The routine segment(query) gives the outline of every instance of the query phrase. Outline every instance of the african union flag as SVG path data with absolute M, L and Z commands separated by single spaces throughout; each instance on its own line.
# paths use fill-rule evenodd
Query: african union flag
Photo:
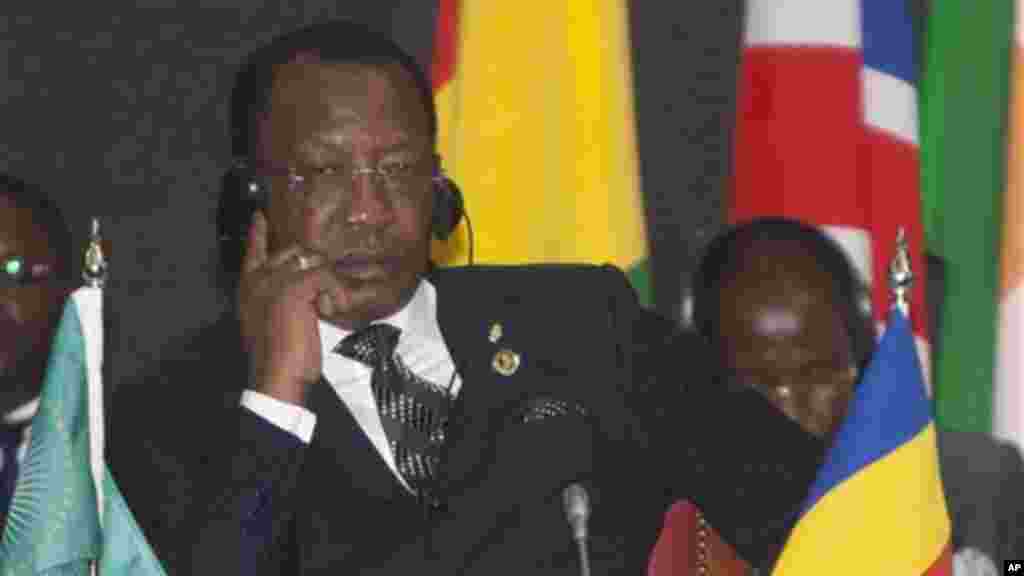
M 97 573 L 103 576 L 163 576 L 164 572 L 135 521 L 103 460 L 103 429 L 101 359 L 102 355 L 102 294 L 99 288 L 84 287 L 74 292 L 67 302 L 55 336 L 37 412 L 33 419 L 30 444 L 18 477 L 7 521 L 0 544 L 0 576 L 77 576 Z

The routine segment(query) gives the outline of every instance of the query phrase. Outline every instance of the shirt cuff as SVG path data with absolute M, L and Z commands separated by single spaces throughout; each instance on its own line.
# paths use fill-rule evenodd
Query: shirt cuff
M 306 444 L 310 443 L 316 423 L 316 415 L 303 407 L 278 400 L 268 395 L 251 390 L 244 390 L 241 397 L 241 405 L 278 427 L 294 435 Z

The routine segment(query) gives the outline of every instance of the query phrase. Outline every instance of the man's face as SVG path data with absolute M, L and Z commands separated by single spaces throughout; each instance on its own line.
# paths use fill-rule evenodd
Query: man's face
M 30 210 L 16 206 L 0 189 L 0 263 L 8 264 L 17 261 L 22 268 L 30 271 L 34 268 L 36 279 L 25 283 L 13 283 L 6 274 L 0 286 L 0 411 L 5 412 L 17 406 L 9 404 L 26 401 L 36 394 L 41 386 L 45 363 L 55 322 L 59 315 L 66 290 L 58 275 L 57 258 L 49 243 L 45 229 L 35 221 Z
M 261 122 L 261 143 L 258 162 L 273 174 L 267 210 L 272 251 L 296 244 L 325 257 L 332 265 L 332 273 L 347 292 L 352 305 L 350 311 L 328 320 L 350 329 L 396 312 L 408 299 L 427 267 L 432 199 L 433 144 L 429 135 L 427 114 L 409 75 L 397 65 L 368 66 L 357 63 L 290 63 L 277 68 L 269 115 Z
M 791 243 L 765 241 L 744 253 L 740 272 L 722 288 L 719 322 L 724 360 L 742 382 L 760 391 L 775 405 L 809 432 L 821 437 L 831 436 L 840 424 L 857 378 L 850 339 L 836 306 L 830 278 L 809 256 Z

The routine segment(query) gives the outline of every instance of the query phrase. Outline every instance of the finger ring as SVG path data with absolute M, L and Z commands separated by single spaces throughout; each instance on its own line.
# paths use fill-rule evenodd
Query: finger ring
M 297 261 L 298 267 L 300 271 L 304 271 L 310 268 L 310 260 L 306 257 L 302 255 L 297 255 Z

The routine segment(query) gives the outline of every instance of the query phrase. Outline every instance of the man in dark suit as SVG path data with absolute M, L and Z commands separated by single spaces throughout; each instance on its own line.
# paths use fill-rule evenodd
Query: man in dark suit
M 429 239 L 451 231 L 454 195 L 434 153 L 436 122 L 429 84 L 413 60 L 389 40 L 349 23 L 332 23 L 289 34 L 253 54 L 237 80 L 234 116 L 245 194 L 265 189 L 264 207 L 253 216 L 239 270 L 236 313 L 202 333 L 137 386 L 121 386 L 115 399 L 111 454 L 113 471 L 160 558 L 173 574 L 576 574 L 580 568 L 561 500 L 564 487 L 579 482 L 590 495 L 589 552 L 595 573 L 641 574 L 668 502 L 684 496 L 698 502 L 729 540 L 752 559 L 767 560 L 778 550 L 825 448 L 752 391 L 717 386 L 700 350 L 668 321 L 641 308 L 621 271 L 610 267 L 549 266 L 430 269 Z M 733 433 L 736 422 L 761 430 L 756 437 Z M 160 411 L 141 410 L 159 397 Z M 529 214 L 522 214 L 524 233 L 529 234 Z
M 806 430 L 827 439 L 838 429 L 857 382 L 873 351 L 875 342 L 868 294 L 840 248 L 816 228 L 780 218 L 767 218 L 738 225 L 712 242 L 699 266 L 694 289 L 694 327 L 743 383 L 759 391 Z M 985 435 L 939 429 L 937 436 L 942 479 L 952 523 L 955 564 L 977 570 L 984 566 L 993 571 L 1005 560 L 1024 557 L 1024 464 L 1016 448 Z

